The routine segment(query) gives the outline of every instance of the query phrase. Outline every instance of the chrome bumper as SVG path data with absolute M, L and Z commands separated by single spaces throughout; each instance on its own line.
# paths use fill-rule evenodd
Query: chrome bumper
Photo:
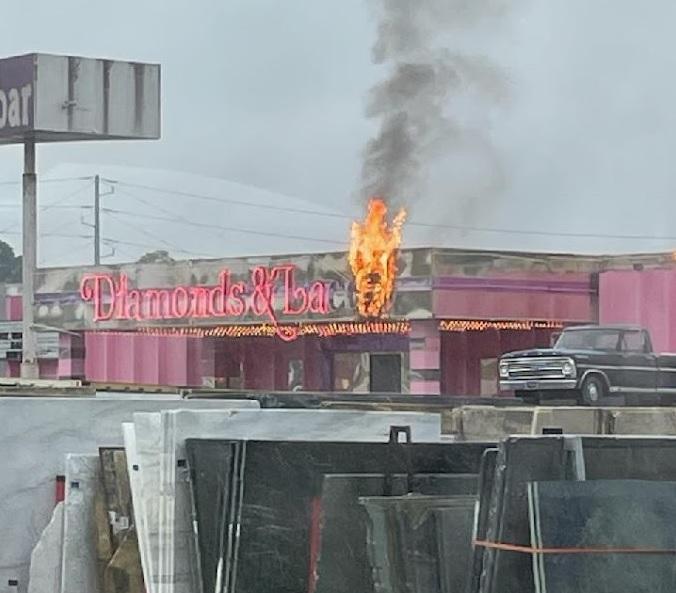
M 500 391 L 534 391 L 557 390 L 571 390 L 577 388 L 577 379 L 535 379 L 527 380 L 500 380 Z

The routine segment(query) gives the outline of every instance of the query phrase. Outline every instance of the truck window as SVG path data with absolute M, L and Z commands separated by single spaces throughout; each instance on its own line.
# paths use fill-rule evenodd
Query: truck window
M 620 340 L 620 332 L 617 330 L 599 329 L 592 329 L 588 330 L 580 330 L 564 331 L 556 344 L 556 348 L 560 349 L 575 350 L 591 350 L 614 351 L 618 349 Z
M 621 344 L 621 350 L 629 352 L 639 352 L 643 353 L 646 352 L 646 342 L 644 333 L 641 331 L 629 331 L 623 333 Z

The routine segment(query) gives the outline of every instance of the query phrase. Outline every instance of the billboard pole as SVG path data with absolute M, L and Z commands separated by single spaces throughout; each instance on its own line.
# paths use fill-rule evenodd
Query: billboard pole
M 36 146 L 34 139 L 26 139 L 24 143 L 23 205 L 23 218 L 22 289 L 22 350 L 21 379 L 36 379 L 40 376 L 37 360 L 37 337 L 35 332 L 33 303 L 34 299 L 34 278 L 36 267 L 37 243 L 37 189 L 36 166 Z

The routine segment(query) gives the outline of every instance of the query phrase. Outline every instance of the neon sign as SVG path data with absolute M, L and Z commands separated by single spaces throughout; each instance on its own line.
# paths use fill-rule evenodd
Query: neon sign
M 332 309 L 329 300 L 329 284 L 324 281 L 314 281 L 308 287 L 296 285 L 295 276 L 296 266 L 290 264 L 270 268 L 259 266 L 250 271 L 250 283 L 232 281 L 230 271 L 225 269 L 220 272 L 218 284 L 212 286 L 196 285 L 181 285 L 166 289 L 130 289 L 128 276 L 124 274 L 116 276 L 107 273 L 87 274 L 81 279 L 80 294 L 83 301 L 92 303 L 94 322 L 133 320 L 141 322 L 146 321 L 256 317 L 263 318 L 274 327 L 277 335 L 287 342 L 299 337 L 298 327 L 280 325 L 277 317 L 281 315 L 294 317 L 311 313 L 325 315 Z

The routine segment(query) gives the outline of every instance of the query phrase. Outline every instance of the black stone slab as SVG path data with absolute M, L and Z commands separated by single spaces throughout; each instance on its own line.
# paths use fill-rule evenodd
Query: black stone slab
M 441 589 L 442 593 L 466 593 L 472 572 L 472 542 L 474 518 L 474 505 L 465 507 L 448 508 L 435 510 L 435 515 L 437 527 L 437 543 L 440 562 L 439 569 L 440 573 Z
M 562 437 L 547 436 L 539 438 L 508 438 L 499 445 L 495 477 L 488 516 L 488 526 L 485 538 L 490 541 L 530 546 L 527 489 L 528 483 L 534 481 L 552 481 L 565 479 L 567 474 L 566 463 L 568 457 Z M 480 589 L 481 593 L 530 593 L 534 591 L 533 577 L 530 557 L 525 554 L 488 548 L 484 550 Z
M 586 476 L 588 480 L 621 479 L 676 481 L 676 438 L 622 437 L 585 437 L 583 441 L 584 457 L 586 469 Z
M 227 545 L 229 528 L 236 522 L 236 515 L 237 462 L 241 454 L 242 444 L 237 442 L 211 441 L 205 443 L 198 452 L 193 448 L 188 448 L 187 454 L 191 478 L 191 491 L 192 505 L 197 544 L 194 551 L 197 566 L 199 570 L 199 576 L 204 592 L 216 591 L 216 581 L 219 562 L 224 556 L 224 550 Z
M 242 593 L 267 593 L 271 591 L 282 593 L 301 593 L 308 590 L 309 580 L 310 531 L 313 503 L 321 494 L 324 475 L 334 473 L 379 473 L 412 475 L 427 473 L 477 473 L 482 452 L 488 445 L 480 443 L 454 443 L 420 444 L 283 442 L 246 441 L 243 468 L 243 498 L 240 511 L 239 534 L 233 545 L 219 544 L 224 564 L 236 562 L 235 578 L 224 591 Z M 197 512 L 198 530 L 203 524 L 210 525 L 219 515 L 219 481 L 212 478 L 204 487 L 202 497 L 205 502 Z M 188 439 L 185 446 L 197 458 L 206 444 L 216 442 L 234 443 L 239 442 Z M 213 471 L 222 471 L 226 464 L 213 461 Z M 223 487 L 228 487 L 227 480 L 222 480 Z M 195 475 L 192 479 L 199 481 L 201 476 Z
M 369 514 L 368 543 L 374 578 L 374 591 L 405 593 L 463 593 L 464 588 L 448 588 L 460 576 L 463 586 L 468 567 L 473 512 L 476 498 L 472 496 L 450 496 L 446 497 L 409 495 L 404 497 L 374 497 L 360 499 Z
M 482 456 L 479 473 L 478 494 L 477 504 L 475 509 L 474 528 L 473 538 L 479 540 L 486 539 L 488 524 L 488 515 L 493 489 L 498 452 L 498 448 L 490 448 L 485 450 Z M 466 593 L 478 593 L 483 563 L 484 548 L 480 546 L 472 547 L 470 563 L 471 567 L 466 589 Z
M 315 593 L 340 593 L 346 591 L 357 593 L 373 591 L 372 573 L 367 552 L 367 514 L 363 506 L 359 504 L 359 498 L 390 495 L 397 496 L 413 493 L 424 495 L 474 495 L 477 488 L 477 474 L 420 474 L 409 476 L 401 474 L 390 476 L 382 474 L 350 474 L 346 475 L 327 475 L 324 479 L 321 503 L 321 532 L 319 556 L 316 570 L 317 578 Z
M 536 482 L 530 485 L 532 543 L 541 548 L 598 548 L 676 550 L 676 482 L 625 480 L 602 480 L 578 482 Z M 634 554 L 630 553 L 590 554 L 536 554 L 533 563 L 538 590 L 550 593 L 670 593 L 676 591 L 676 554 Z
M 530 546 L 527 491 L 527 482 L 565 480 L 573 477 L 572 453 L 565 450 L 564 437 L 547 436 L 543 437 L 512 437 L 500 443 L 496 471 L 496 477 L 490 504 L 486 540 Z M 582 437 L 583 455 L 587 479 L 635 479 L 676 481 L 676 438 Z M 531 593 L 535 591 L 531 562 L 528 555 L 516 552 L 485 549 L 479 590 L 483 593 Z

